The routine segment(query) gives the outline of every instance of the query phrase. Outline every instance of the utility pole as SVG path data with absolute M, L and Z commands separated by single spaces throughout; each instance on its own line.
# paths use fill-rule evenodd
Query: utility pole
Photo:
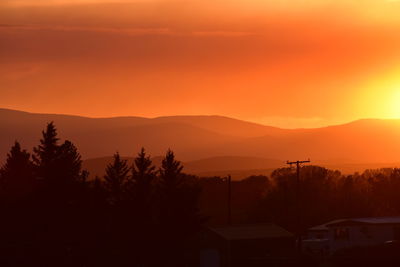
M 288 162 L 286 163 L 292 167 L 292 165 L 296 165 L 296 200 L 297 208 L 296 213 L 297 227 L 297 231 L 296 235 L 297 235 L 296 239 L 297 243 L 297 250 L 299 254 L 300 255 L 302 248 L 302 235 L 301 208 L 302 210 L 301 203 L 301 195 L 300 184 L 301 186 L 300 179 L 300 172 L 301 164 L 308 163 L 312 162 L 310 160 L 306 160 L 304 161 L 286 161 Z
M 231 175 L 228 175 L 227 179 L 228 185 L 228 225 L 231 225 L 232 223 L 232 218 L 231 201 L 232 197 L 231 182 Z
M 231 198 L 232 194 L 231 185 L 231 175 L 229 175 L 225 178 L 228 184 L 228 207 L 227 220 L 228 226 L 231 226 L 232 224 L 231 204 Z M 228 240 L 227 247 L 227 266 L 230 267 L 231 267 L 231 256 L 232 258 L 231 251 L 231 240 Z

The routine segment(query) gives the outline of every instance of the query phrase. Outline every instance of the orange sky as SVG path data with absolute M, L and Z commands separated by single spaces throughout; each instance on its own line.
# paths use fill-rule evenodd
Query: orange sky
M 389 118 L 400 118 L 400 2 L 379 0 L 229 0 L 145 0 L 107 1 L 85 0 L 1 0 L 0 8 L 0 107 L 42 112 L 76 114 L 95 117 L 102 116 L 132 115 L 149 117 L 182 114 L 217 114 L 284 127 L 313 127 L 370 117 Z

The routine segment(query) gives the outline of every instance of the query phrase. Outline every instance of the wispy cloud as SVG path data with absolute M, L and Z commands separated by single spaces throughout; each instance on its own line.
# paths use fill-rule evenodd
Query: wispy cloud
M 49 31 L 72 32 L 88 32 L 109 33 L 113 34 L 136 35 L 187 35 L 203 37 L 213 37 L 217 36 L 226 37 L 242 37 L 246 36 L 257 35 L 258 34 L 254 32 L 238 31 L 196 31 L 188 32 L 166 28 L 134 28 L 112 27 L 96 27 L 74 26 L 41 25 L 22 25 L 4 24 L 0 24 L 0 31 L 11 31 L 15 30 L 32 31 Z
M 160 34 L 167 35 L 173 33 L 167 28 L 127 28 L 105 27 L 94 27 L 72 26 L 61 26 L 39 25 L 18 25 L 4 24 L 0 24 L 0 30 L 6 31 L 9 30 L 36 30 L 59 31 L 63 31 L 68 32 L 66 31 L 79 32 L 90 32 L 113 33 L 117 34 L 138 35 L 142 35 L 152 34 L 162 35 Z
M 257 34 L 253 32 L 235 31 L 196 31 L 191 33 L 196 36 L 218 36 L 231 37 L 235 37 L 235 36 L 239 37 L 246 36 L 255 35 Z
M 47 67 L 47 63 L 43 62 L 25 62 L 21 63 L 18 63 L 0 64 L 0 69 L 7 69 L 7 71 L 0 72 L 0 79 L 3 79 L 11 81 L 16 81 L 21 79 L 24 78 L 33 76 L 42 71 Z
M 143 2 L 143 0 L 1 0 L 3 1 L 0 3 L 0 7 L 1 5 L 8 6 L 20 7 L 33 6 L 45 6 L 66 5 L 89 4 L 110 3 L 126 3 Z M 147 2 L 151 2 L 151 0 L 147 0 Z

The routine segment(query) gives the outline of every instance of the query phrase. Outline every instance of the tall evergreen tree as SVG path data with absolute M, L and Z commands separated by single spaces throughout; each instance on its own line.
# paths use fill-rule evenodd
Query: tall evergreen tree
M 155 166 L 153 166 L 150 156 L 147 156 L 144 148 L 143 147 L 134 160 L 134 162 L 132 166 L 132 177 L 133 183 L 140 185 L 146 185 L 151 184 L 156 175 Z
M 128 184 L 128 180 L 129 168 L 126 160 L 122 160 L 118 152 L 114 156 L 114 161 L 107 166 L 106 170 L 106 174 L 104 177 L 104 186 L 108 192 L 111 204 L 116 204 L 122 201 L 126 193 Z
M 147 156 L 143 147 L 135 159 L 133 164 L 131 168 L 132 173 L 130 181 L 130 190 L 133 198 L 137 206 L 141 207 L 146 208 L 145 206 L 150 205 L 150 201 L 153 189 L 153 183 L 156 177 L 156 168 L 152 164 L 150 156 Z
M 143 147 L 134 160 L 130 169 L 131 173 L 127 186 L 126 209 L 123 209 L 121 218 L 126 223 L 118 225 L 119 229 L 125 227 L 123 234 L 127 239 L 127 246 L 129 251 L 126 255 L 134 261 L 136 265 L 142 266 L 146 265 L 146 261 L 151 256 L 154 249 L 153 239 L 154 235 L 153 219 L 154 209 L 154 183 L 156 176 L 156 171 L 149 156 L 147 156 Z
M 14 197 L 18 197 L 26 195 L 32 192 L 34 188 L 34 184 L 33 165 L 30 159 L 30 154 L 26 150 L 22 150 L 20 145 L 16 140 L 7 156 L 6 163 L 1 167 L 0 172 L 0 178 L 2 190 L 7 196 Z
M 160 168 L 159 185 L 159 204 L 158 202 L 159 215 L 158 222 L 161 226 L 161 231 L 160 235 L 162 239 L 161 243 L 163 247 L 161 253 L 167 253 L 163 256 L 170 259 L 166 260 L 175 266 L 185 266 L 182 261 L 182 256 L 180 257 L 175 253 L 178 251 L 189 251 L 195 234 L 199 230 L 202 220 L 199 214 L 198 203 L 199 195 L 200 191 L 197 183 L 189 176 L 182 173 L 183 167 L 180 162 L 176 160 L 173 152 L 168 150 Z M 168 248 L 165 247 L 168 243 Z
M 78 151 L 74 144 L 67 140 L 58 148 L 58 151 L 56 163 L 57 170 L 56 179 L 53 179 L 52 183 L 53 189 L 57 191 L 64 199 L 70 203 L 80 203 L 85 197 L 85 193 L 84 191 L 86 187 L 85 183 L 88 175 L 88 171 L 82 170 L 82 161 L 81 156 Z
M 38 193 L 35 199 L 35 213 L 37 216 L 36 224 L 39 231 L 40 240 L 43 244 L 52 243 L 55 250 L 63 251 L 71 244 L 77 244 L 86 228 L 82 226 L 87 224 L 88 221 L 85 189 L 86 187 L 84 182 L 88 172 L 82 171 L 82 161 L 77 149 L 70 141 L 66 141 L 60 144 L 55 125 L 51 121 L 42 133 L 42 138 L 39 145 L 34 148 L 34 157 L 33 157 L 38 184 Z M 50 256 L 45 260 L 52 261 L 57 261 Z M 47 266 L 45 263 L 40 266 Z M 56 240 L 53 236 L 57 236 Z
M 166 190 L 165 192 L 172 190 L 175 190 L 181 185 L 183 177 L 182 171 L 183 167 L 179 161 L 175 160 L 175 156 L 173 152 L 170 150 L 168 150 L 165 157 L 162 161 L 162 165 L 160 169 L 160 182 L 162 187 Z
M 60 178 L 66 182 L 64 183 L 84 183 L 88 172 L 82 170 L 82 161 L 81 156 L 73 143 L 67 140 L 59 147 L 58 154 L 58 169 L 60 174 Z
M 36 167 L 37 175 L 38 179 L 43 181 L 45 183 L 51 183 L 52 180 L 54 180 L 59 172 L 57 159 L 59 154 L 59 146 L 58 144 L 59 138 L 57 138 L 57 131 L 55 126 L 53 122 L 48 123 L 45 131 L 42 131 L 42 138 L 40 141 L 40 145 L 34 149 L 33 161 Z
M 165 157 L 162 161 L 162 165 L 159 171 L 159 180 L 158 195 L 159 201 L 158 205 L 159 211 L 159 223 L 163 224 L 169 228 L 176 227 L 179 222 L 180 213 L 183 206 L 185 200 L 181 198 L 182 194 L 182 190 L 183 176 L 182 171 L 183 167 L 179 161 L 175 160 L 175 154 L 170 150 L 168 150 Z
M 187 175 L 182 172 L 183 168 L 180 161 L 176 161 L 174 153 L 170 150 L 168 150 L 165 157 L 162 162 L 162 165 L 159 171 L 159 190 L 158 194 L 161 199 L 161 216 L 164 223 L 174 225 L 179 225 L 178 227 L 182 229 L 188 229 L 197 226 L 198 212 L 198 208 L 197 203 L 200 191 L 196 180 L 191 176 Z
M 77 192 L 70 192 L 77 189 L 77 185 L 83 183 L 87 176 L 87 172 L 82 170 L 82 159 L 77 149 L 72 142 L 66 140 L 63 144 L 59 145 L 59 139 L 57 136 L 57 131 L 53 121 L 47 125 L 46 130 L 42 132 L 42 138 L 38 147 L 34 148 L 34 152 L 33 161 L 35 165 L 38 179 L 47 191 L 52 192 L 57 195 L 58 198 L 68 196 Z M 64 196 L 61 195 L 65 192 Z

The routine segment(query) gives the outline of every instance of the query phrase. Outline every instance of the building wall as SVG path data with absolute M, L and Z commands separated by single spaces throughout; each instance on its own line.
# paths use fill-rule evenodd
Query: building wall
M 331 227 L 326 231 L 309 231 L 306 238 L 303 242 L 303 248 L 305 252 L 309 252 L 313 254 L 322 254 L 320 255 L 332 254 L 340 249 L 364 246 L 371 246 L 385 243 L 387 241 L 399 239 L 400 230 L 400 225 L 382 224 L 384 225 L 366 225 L 360 224 L 358 225 Z M 338 232 L 343 234 L 338 236 Z
M 295 239 L 292 237 L 272 238 L 258 239 L 232 240 L 227 240 L 215 234 L 211 233 L 208 240 L 208 246 L 203 249 L 200 256 L 200 266 L 203 267 L 240 267 L 244 266 L 248 267 L 259 266 L 271 266 L 271 261 L 273 261 L 273 266 L 282 266 L 285 257 L 289 258 L 295 251 Z
M 394 239 L 394 225 L 355 225 L 353 226 L 347 226 L 333 227 L 329 229 L 328 235 L 330 250 L 331 254 L 332 253 L 340 249 L 361 246 L 369 246 L 382 244 L 387 241 Z M 338 231 L 347 231 L 348 234 L 347 238 L 344 234 L 342 237 L 338 235 Z
M 308 231 L 307 236 L 306 235 L 305 239 L 315 240 L 319 240 L 326 239 L 328 238 L 329 230 L 324 231 L 320 230 L 310 230 L 312 231 Z

